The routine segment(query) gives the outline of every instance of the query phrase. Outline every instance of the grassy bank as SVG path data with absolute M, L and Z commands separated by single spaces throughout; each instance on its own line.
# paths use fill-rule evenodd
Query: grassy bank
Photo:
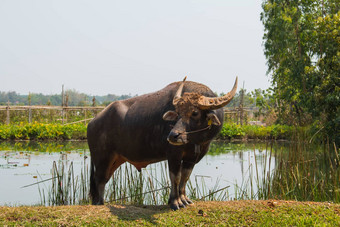
M 45 124 L 36 122 L 34 123 L 24 123 L 7 125 L 1 124 L 0 127 L 0 140 L 71 140 L 69 139 L 78 140 L 86 139 L 86 125 L 82 124 L 73 124 L 67 125 L 57 124 Z M 232 139 L 262 139 L 260 140 L 269 139 L 290 139 L 291 135 L 296 131 L 295 127 L 283 125 L 260 126 L 254 125 L 245 125 L 243 126 L 235 124 L 224 124 L 222 129 L 217 139 L 229 140 Z
M 0 226 L 10 226 L 14 225 L 23 226 L 81 226 L 85 225 L 98 226 L 110 226 L 114 225 L 129 226 L 151 226 L 156 225 L 179 226 L 199 226 L 203 225 L 214 226 L 281 226 L 338 226 L 340 222 L 340 204 L 306 202 L 284 201 L 229 201 L 227 202 L 197 202 L 193 205 L 175 212 L 170 210 L 167 206 L 147 206 L 117 205 L 93 206 L 89 205 L 83 206 L 30 207 L 0 207 Z

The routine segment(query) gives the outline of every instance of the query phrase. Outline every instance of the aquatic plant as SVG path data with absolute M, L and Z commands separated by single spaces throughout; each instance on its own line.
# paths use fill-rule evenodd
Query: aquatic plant
M 264 158 L 265 162 L 263 171 L 261 173 L 257 165 L 258 161 L 254 152 L 255 165 L 250 165 L 247 173 L 243 179 L 241 185 L 234 183 L 235 191 L 234 199 L 278 199 L 287 200 L 310 201 L 325 201 L 340 202 L 340 163 L 339 152 L 335 145 L 331 146 L 327 144 L 322 147 L 307 143 L 299 142 L 289 143 L 289 147 L 286 152 L 274 150 L 271 145 L 266 149 Z M 269 166 L 273 158 L 275 161 L 275 166 Z
M 148 168 L 139 173 L 131 164 L 124 164 L 118 168 L 106 187 L 105 198 L 106 202 L 112 203 L 125 204 L 150 205 L 162 205 L 167 203 L 170 191 L 170 184 L 168 174 L 167 162 L 162 162 L 155 165 L 160 165 L 156 168 Z M 72 161 L 69 165 L 62 162 L 56 163 L 54 161 L 52 169 L 51 186 L 45 189 L 40 186 L 38 188 L 40 195 L 41 205 L 67 205 L 90 204 L 89 189 L 89 170 L 87 161 L 84 158 L 83 166 L 81 170 L 80 176 L 75 176 Z M 214 201 L 227 200 L 226 192 L 228 187 L 221 188 L 217 182 L 211 189 L 202 181 L 198 181 L 196 177 L 195 184 L 189 181 L 188 194 L 194 199 Z

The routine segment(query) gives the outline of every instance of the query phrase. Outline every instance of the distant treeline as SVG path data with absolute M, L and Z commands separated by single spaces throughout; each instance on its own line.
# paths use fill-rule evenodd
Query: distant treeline
M 10 105 L 29 105 L 29 99 L 32 105 L 47 105 L 62 106 L 62 94 L 47 95 L 34 93 L 30 93 L 29 95 L 22 95 L 14 91 L 8 92 L 0 92 L 0 105 L 7 105 L 8 101 L 10 102 Z M 231 102 L 226 106 L 231 107 L 239 107 L 241 103 L 243 107 L 252 107 L 256 106 L 261 108 L 260 109 L 267 110 L 273 103 L 273 101 L 269 90 L 254 89 L 254 91 L 248 92 L 244 89 L 240 89 Z M 64 103 L 67 103 L 68 106 L 93 106 L 93 98 L 95 98 L 95 105 L 107 105 L 114 101 L 127 99 L 133 97 L 131 94 L 125 95 L 120 95 L 110 94 L 103 96 L 93 96 L 83 93 L 78 92 L 74 90 L 66 90 L 65 92 Z M 222 92 L 219 96 L 225 95 Z
M 10 105 L 29 105 L 29 101 L 33 105 L 49 105 L 62 106 L 62 94 L 47 95 L 34 93 L 30 93 L 29 95 L 22 95 L 14 91 L 6 92 L 0 92 L 0 105 L 7 105 L 8 101 L 10 102 Z M 95 98 L 95 105 L 107 105 L 113 101 L 126 99 L 132 97 L 132 94 L 124 95 L 120 95 L 110 94 L 103 96 L 93 96 L 75 91 L 76 90 L 66 90 L 64 97 L 64 103 L 67 103 L 68 106 L 89 106 L 93 105 L 93 98 Z

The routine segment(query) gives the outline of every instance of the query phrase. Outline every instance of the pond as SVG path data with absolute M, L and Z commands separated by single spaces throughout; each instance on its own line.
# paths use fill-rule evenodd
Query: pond
M 315 163 L 309 168 L 301 169 L 297 168 L 300 174 L 312 175 L 307 181 L 293 172 L 291 179 L 289 175 L 283 179 L 284 172 L 289 172 L 287 168 L 296 169 L 291 160 L 287 160 L 293 156 L 292 144 L 281 142 L 271 143 L 235 143 L 213 142 L 208 153 L 195 167 L 191 176 L 187 191 L 188 195 L 197 199 L 215 199 L 220 200 L 243 199 L 261 199 L 269 197 L 276 190 L 284 185 L 275 185 L 273 177 L 277 177 L 280 184 L 284 182 L 286 187 L 291 184 L 296 188 L 296 184 L 313 184 L 310 179 L 314 178 L 315 184 L 323 184 L 328 187 L 319 190 L 331 190 L 329 197 L 339 198 L 339 185 L 334 179 L 340 176 L 337 165 L 336 152 L 328 157 L 320 154 L 320 159 L 309 159 L 309 155 L 303 154 L 293 159 L 300 163 Z M 0 205 L 14 206 L 23 205 L 54 205 L 50 201 L 55 192 L 51 188 L 56 188 L 55 177 L 57 171 L 60 175 L 60 169 L 64 168 L 63 173 L 73 179 L 73 185 L 69 188 L 84 187 L 83 197 L 87 197 L 88 171 L 90 163 L 89 149 L 86 142 L 0 142 Z M 169 180 L 166 161 L 147 166 L 140 175 L 130 164 L 122 165 L 121 169 L 116 171 L 114 184 L 111 180 L 106 187 L 107 191 L 106 200 L 115 200 L 122 197 L 126 198 L 133 191 L 138 191 L 142 194 L 149 191 L 157 191 L 157 197 L 161 196 L 161 190 L 165 191 L 162 198 L 156 202 L 155 193 L 150 193 L 151 200 L 147 201 L 147 194 L 141 198 L 144 204 L 165 204 L 168 194 Z M 330 165 L 327 161 L 331 156 L 335 158 L 331 165 L 335 171 L 329 176 L 321 174 L 329 172 Z M 141 188 L 137 190 L 129 187 L 134 184 L 140 179 Z M 335 183 L 326 182 L 327 178 L 333 179 Z M 314 199 L 319 193 L 315 193 L 309 198 Z M 320 171 L 314 171 L 310 169 L 320 168 Z M 320 176 L 325 180 L 319 181 Z M 281 194 L 288 194 L 284 190 Z M 117 194 L 108 194 L 112 191 Z M 124 187 L 130 188 L 129 192 Z M 82 180 L 85 185 L 81 186 Z

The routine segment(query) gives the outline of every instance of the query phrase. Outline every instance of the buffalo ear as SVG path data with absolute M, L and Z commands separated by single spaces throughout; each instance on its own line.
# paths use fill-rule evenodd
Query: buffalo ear
M 174 111 L 167 111 L 163 116 L 163 120 L 168 121 L 176 121 L 178 117 L 178 114 Z
M 212 113 L 208 113 L 207 116 L 207 120 L 209 125 L 214 124 L 212 125 L 217 125 L 217 126 L 221 125 L 221 123 L 217 116 L 215 115 L 217 114 Z

